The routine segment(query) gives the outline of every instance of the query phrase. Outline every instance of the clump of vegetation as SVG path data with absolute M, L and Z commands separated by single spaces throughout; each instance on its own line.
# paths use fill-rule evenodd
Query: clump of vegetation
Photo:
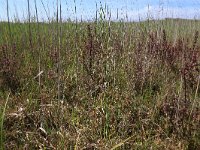
M 0 23 L 1 34 L 0 43 L 0 73 L 1 133 L 1 147 L 8 149 L 150 149 L 200 149 L 200 112 L 199 108 L 200 92 L 199 84 L 200 80 L 200 64 L 199 21 L 170 19 L 164 20 L 138 22 L 114 22 L 101 18 L 93 22 L 61 22 L 61 18 L 48 23 L 31 22 L 27 23 Z

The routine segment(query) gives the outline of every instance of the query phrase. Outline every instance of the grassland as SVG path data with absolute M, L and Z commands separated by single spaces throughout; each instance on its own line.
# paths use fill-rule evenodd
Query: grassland
M 83 149 L 162 149 L 179 149 L 198 150 L 200 146 L 200 45 L 199 37 L 200 21 L 195 20 L 168 19 L 164 20 L 137 22 L 116 22 L 101 20 L 94 22 L 68 22 L 64 23 L 54 21 L 47 23 L 19 23 L 0 22 L 0 114 L 1 118 L 0 143 L 1 149 Z

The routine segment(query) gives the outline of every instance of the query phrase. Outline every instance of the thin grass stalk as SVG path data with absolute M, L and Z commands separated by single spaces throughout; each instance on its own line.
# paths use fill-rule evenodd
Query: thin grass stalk
M 117 55 L 115 50 L 113 53 L 113 49 L 111 49 L 112 53 L 112 57 L 113 69 L 113 80 L 114 84 L 113 82 L 114 86 L 116 86 L 116 55 Z M 109 15 L 108 30 L 108 37 L 109 35 L 108 40 L 110 44 L 111 38 L 111 19 L 112 13 L 111 15 L 111 11 L 110 9 Z M 113 43 L 112 46 L 113 48 Z
M 41 43 L 40 30 L 39 24 L 38 13 L 36 0 L 34 0 L 35 6 L 36 19 L 37 23 L 37 29 L 38 33 L 37 31 L 38 43 L 38 47 L 39 45 L 38 51 L 39 49 L 38 56 L 38 72 L 40 75 L 41 71 L 41 52 L 40 47 L 43 45 Z M 40 92 L 41 81 L 41 77 L 39 74 L 38 78 L 39 82 L 38 80 L 39 94 Z
M 58 59 L 56 69 L 57 67 L 57 77 L 58 75 L 57 82 L 57 97 L 59 101 L 61 97 L 60 96 L 60 37 L 59 32 L 60 34 L 60 27 L 59 29 L 60 24 L 59 17 L 59 1 L 57 0 L 57 7 L 56 20 L 57 28 L 56 43 L 57 49 Z
M 132 136 L 130 137 L 129 137 L 126 139 L 117 144 L 110 149 L 110 150 L 114 150 L 119 148 L 127 142 L 132 138 L 134 137 Z
M 193 101 L 191 110 L 190 114 L 190 118 L 194 109 L 195 104 L 197 99 L 199 89 L 200 81 L 200 74 L 198 77 L 198 80 L 195 92 L 195 96 Z
M 38 73 L 39 71 L 38 76 L 38 86 L 39 96 L 41 93 L 41 73 L 42 75 L 43 71 L 41 71 L 41 51 L 40 47 L 42 47 L 42 45 L 40 33 L 40 28 L 39 23 L 38 12 L 36 0 L 34 0 L 35 6 L 36 19 L 37 23 L 37 30 L 38 44 L 39 48 L 38 46 Z M 43 123 L 44 117 L 42 113 L 40 116 L 41 123 L 40 126 L 41 129 L 43 129 Z
M 93 59 L 93 54 L 92 56 L 93 50 L 93 39 L 92 30 L 90 26 L 88 26 L 88 34 L 90 46 L 89 51 L 89 74 L 92 75 L 92 71 L 93 63 L 92 65 Z
M 59 25 L 60 23 L 59 30 L 59 43 L 58 56 L 59 62 L 58 66 L 59 64 L 58 68 L 59 68 L 58 72 L 58 76 L 59 90 L 62 90 L 60 88 L 60 87 L 62 83 L 61 78 L 62 70 L 61 69 L 62 65 L 61 56 L 62 42 L 62 9 L 61 0 L 60 1 L 60 18 Z M 58 96 L 60 96 L 59 99 L 61 99 L 61 95 Z M 59 91 L 61 92 L 63 91 Z
M 117 19 L 116 17 L 117 21 L 119 19 L 119 15 L 118 8 L 117 9 Z
M 75 78 L 76 82 L 76 86 L 78 84 L 78 68 L 79 70 L 78 65 L 78 24 L 77 13 L 76 0 L 74 0 L 74 4 L 75 6 L 74 7 L 76 19 L 74 20 L 76 20 L 75 27 L 75 63 L 76 71 L 75 76 L 76 80 Z M 75 87 L 79 88 L 78 87 L 78 86 Z M 77 90 L 79 89 L 75 89 Z
M 184 99 L 186 103 L 187 97 L 187 85 L 186 72 L 186 68 L 185 70 L 186 64 L 186 53 L 184 48 L 184 71 L 183 75 L 184 87 Z
M 10 94 L 11 93 L 9 93 L 6 100 L 3 110 L 1 118 L 1 121 L 0 130 L 1 128 L 0 133 L 0 146 L 1 150 L 5 149 L 4 148 L 3 143 L 3 125 L 4 121 L 5 113 L 9 98 Z
M 44 9 L 49 23 L 50 23 L 50 18 L 47 11 L 45 6 L 42 0 L 41 1 L 42 5 Z
M 31 19 L 30 6 L 30 2 L 31 1 L 27 0 L 28 8 L 28 22 L 29 26 L 28 24 L 29 28 L 29 42 L 31 49 L 33 47 L 32 43 L 32 39 L 31 28 Z
M 98 17 L 98 6 L 96 2 L 96 6 L 95 17 L 95 35 L 97 38 L 97 31 Z
M 9 8 L 9 4 L 8 0 L 6 1 L 7 3 L 7 18 L 8 26 L 9 34 L 9 38 L 11 42 L 11 46 L 13 43 L 12 34 L 10 20 Z

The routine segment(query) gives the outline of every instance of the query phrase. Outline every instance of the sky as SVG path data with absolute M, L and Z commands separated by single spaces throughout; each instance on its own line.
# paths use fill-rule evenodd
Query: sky
M 58 0 L 59 5 L 61 3 L 62 9 L 61 7 L 63 21 L 68 19 L 75 20 L 77 17 L 77 20 L 81 20 L 89 21 L 94 20 L 96 15 L 96 10 L 99 18 L 100 14 L 105 14 L 106 19 L 117 20 L 121 20 L 121 19 L 129 21 L 135 21 L 149 19 L 177 18 L 196 19 L 200 19 L 200 0 Z M 35 15 L 35 1 L 37 6 L 38 12 L 38 16 L 40 21 L 48 21 L 48 17 L 50 19 L 55 18 L 56 14 L 57 0 L 29 0 L 30 2 L 30 10 L 32 19 Z M 8 0 L 9 6 L 9 15 L 12 21 L 16 18 L 20 20 L 28 20 L 28 9 L 27 0 Z M 7 21 L 7 5 L 6 0 L 0 0 L 0 21 Z

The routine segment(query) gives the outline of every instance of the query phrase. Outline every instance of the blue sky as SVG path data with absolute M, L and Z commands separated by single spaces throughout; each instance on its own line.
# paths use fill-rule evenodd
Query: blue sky
M 106 14 L 107 18 L 111 15 L 111 19 L 116 20 L 117 16 L 117 9 L 118 11 L 118 15 L 119 19 L 123 19 L 134 20 L 142 19 L 143 20 L 148 18 L 148 17 L 156 19 L 157 18 L 173 17 L 176 18 L 195 18 L 200 19 L 200 0 L 59 0 L 62 5 L 62 16 L 64 20 L 69 18 L 74 19 L 76 18 L 86 20 L 91 20 L 95 18 L 96 8 L 96 3 L 98 12 L 101 5 L 105 8 L 105 3 L 108 7 L 106 8 L 109 10 Z M 21 20 L 27 20 L 27 0 L 9 0 L 9 10 L 10 16 L 13 21 L 15 17 Z M 49 16 L 51 18 L 55 16 L 56 8 L 56 0 L 36 0 L 37 5 L 39 13 L 39 18 L 41 21 L 44 20 L 46 21 Z M 7 20 L 6 4 L 6 0 L 0 0 L 0 20 Z M 34 18 L 35 12 L 34 0 L 30 0 L 31 12 L 31 16 Z M 77 11 L 75 14 L 75 5 Z M 128 18 L 125 17 L 128 16 Z

